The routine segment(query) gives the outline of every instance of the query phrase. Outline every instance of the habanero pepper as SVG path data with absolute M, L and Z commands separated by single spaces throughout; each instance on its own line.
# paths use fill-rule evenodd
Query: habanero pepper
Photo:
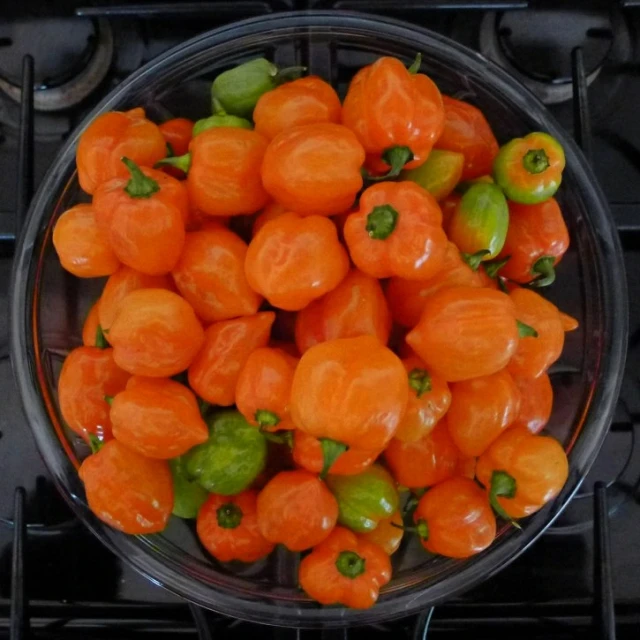
M 460 182 L 464 165 L 464 156 L 460 153 L 433 149 L 423 164 L 413 169 L 403 171 L 400 175 L 400 179 L 414 182 L 431 193 L 437 201 L 443 200 L 452 193 L 456 186 Z
M 188 476 L 183 457 L 178 457 L 170 460 L 169 465 L 172 474 L 174 493 L 174 502 L 172 514 L 183 519 L 195 519 L 201 507 L 210 495 L 202 486 Z
M 159 129 L 165 140 L 169 156 L 180 156 L 188 152 L 189 144 L 192 138 L 194 129 L 194 122 L 186 118 L 173 118 L 159 125 Z
M 551 415 L 553 402 L 553 389 L 548 374 L 544 373 L 535 378 L 516 375 L 512 376 L 521 394 L 520 410 L 516 419 L 512 424 L 514 428 L 520 426 L 526 427 L 533 434 L 539 433 L 547 424 Z
M 360 534 L 359 538 L 375 544 L 383 549 L 388 556 L 392 555 L 399 547 L 404 534 L 402 516 L 400 511 L 396 511 L 390 518 L 380 520 L 376 528 L 364 534 Z

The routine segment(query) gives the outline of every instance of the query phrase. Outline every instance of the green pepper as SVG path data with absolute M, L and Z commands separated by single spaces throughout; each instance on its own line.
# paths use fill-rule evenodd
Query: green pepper
M 391 517 L 398 508 L 399 498 L 394 480 L 386 470 L 379 465 L 375 464 L 359 474 L 348 476 L 328 475 L 326 482 L 338 502 L 339 510 L 338 522 L 356 532 L 362 533 L 370 531 L 376 528 L 380 520 Z
M 449 239 L 455 244 L 462 253 L 471 256 L 479 255 L 480 259 L 484 261 L 494 258 L 499 254 L 505 242 L 509 221 L 509 208 L 505 197 L 500 188 L 494 184 L 483 182 L 478 182 L 471 185 L 464 194 L 455 209 L 451 217 L 448 228 Z
M 212 85 L 212 100 L 215 104 L 217 100 L 227 113 L 246 118 L 250 117 L 259 98 L 265 93 L 273 89 L 280 84 L 299 76 L 306 69 L 302 67 L 293 67 L 281 70 L 274 64 L 263 58 L 259 58 L 244 63 L 217 76 Z
M 196 482 L 190 479 L 187 474 L 183 457 L 179 457 L 169 461 L 169 463 L 173 478 L 174 494 L 174 500 L 173 515 L 186 519 L 192 519 L 197 517 L 198 511 L 209 495 L 207 491 Z
M 252 129 L 253 125 L 249 120 L 236 116 L 227 114 L 219 101 L 214 98 L 213 105 L 214 112 L 213 115 L 199 120 L 195 122 L 192 135 L 194 137 L 207 130 L 212 128 L 225 127 Z
M 400 178 L 414 182 L 430 192 L 436 200 L 440 201 L 449 195 L 457 185 L 461 177 L 464 165 L 464 155 L 456 152 L 441 150 L 432 150 L 425 163 L 413 169 L 402 171 Z
M 553 196 L 560 185 L 565 164 L 564 150 L 557 140 L 545 133 L 533 132 L 523 138 L 518 138 L 510 141 L 501 148 L 494 161 L 493 172 L 495 180 L 510 200 L 523 204 L 536 204 L 544 201 Z
M 248 488 L 265 466 L 267 454 L 267 446 L 266 439 L 259 430 L 249 424 L 239 412 L 234 410 L 225 410 L 212 415 L 207 421 L 210 429 L 208 441 L 190 450 L 185 456 L 187 475 L 198 482 L 207 491 L 223 495 L 234 495 Z

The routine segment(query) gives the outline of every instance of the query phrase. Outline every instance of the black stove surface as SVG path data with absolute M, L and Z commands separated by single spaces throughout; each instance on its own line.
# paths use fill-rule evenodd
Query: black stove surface
M 0 18 L 0 229 L 0 308 L 6 309 L 17 214 L 25 184 L 19 181 L 21 83 L 25 53 L 34 56 L 34 180 L 36 187 L 65 138 L 93 105 L 128 74 L 161 52 L 205 30 L 243 18 L 278 11 L 309 8 L 350 9 L 393 16 L 446 34 L 504 65 L 541 98 L 569 131 L 576 130 L 609 200 L 623 244 L 630 301 L 630 342 L 624 383 L 612 429 L 595 464 L 578 495 L 548 532 L 513 564 L 471 592 L 421 615 L 387 625 L 327 633 L 258 627 L 194 609 L 120 562 L 74 519 L 52 485 L 23 417 L 7 354 L 7 318 L 0 312 L 0 577 L 0 638 L 192 638 L 263 637 L 286 638 L 346 637 L 359 638 L 511 638 L 515 632 L 524 638 L 614 638 L 606 623 L 607 583 L 601 569 L 610 570 L 618 638 L 637 638 L 640 627 L 640 263 L 640 121 L 636 115 L 640 97 L 640 60 L 636 33 L 640 33 L 640 2 L 575 2 L 560 10 L 557 3 L 517 1 L 431 0 L 404 2 L 382 0 L 190 2 L 30 2 L 12 3 Z M 23 635 L 15 621 L 11 630 L 12 564 L 16 558 L 15 488 L 25 488 L 24 584 L 31 636 Z M 575 75 L 587 89 L 590 117 L 577 119 L 574 80 Z M 600 523 L 608 523 L 611 556 L 608 564 L 600 530 Z M 608 503 L 595 512 L 594 492 Z

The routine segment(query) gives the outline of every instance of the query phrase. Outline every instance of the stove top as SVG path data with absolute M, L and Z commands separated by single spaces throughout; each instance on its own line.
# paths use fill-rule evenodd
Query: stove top
M 607 195 L 623 245 L 630 300 L 630 339 L 625 378 L 614 422 L 600 455 L 577 496 L 538 542 L 501 573 L 453 601 L 393 624 L 327 633 L 259 627 L 193 608 L 120 562 L 73 517 L 57 493 L 38 454 L 22 413 L 7 354 L 7 317 L 0 312 L 0 472 L 0 638 L 176 638 L 227 638 L 241 634 L 279 638 L 371 638 L 490 638 L 583 638 L 637 638 L 640 625 L 640 346 L 640 126 L 636 111 L 640 100 L 640 62 L 636 37 L 640 30 L 640 1 L 564 3 L 570 8 L 559 8 L 551 2 L 471 0 L 348 0 L 133 3 L 30 0 L 12 4 L 0 19 L 0 240 L 0 308 L 7 308 L 14 237 L 31 195 L 64 140 L 89 109 L 134 70 L 163 51 L 203 31 L 247 17 L 294 9 L 356 10 L 395 17 L 435 30 L 471 47 L 509 70 L 538 95 L 584 148 Z

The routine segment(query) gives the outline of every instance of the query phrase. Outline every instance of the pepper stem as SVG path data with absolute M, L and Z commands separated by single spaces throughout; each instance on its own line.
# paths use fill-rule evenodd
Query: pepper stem
M 133 198 L 150 198 L 152 195 L 160 190 L 159 184 L 154 180 L 144 175 L 141 169 L 133 161 L 126 157 L 122 157 L 121 160 L 125 164 L 131 175 L 131 177 L 124 189 L 127 194 Z
M 207 401 L 203 399 L 198 397 L 197 400 L 199 411 L 202 417 L 204 418 L 208 412 L 212 405 Z
M 243 517 L 243 513 L 240 507 L 233 503 L 225 503 L 217 509 L 216 513 L 217 517 L 217 522 L 220 527 L 226 529 L 233 529 L 239 526 Z
M 227 113 L 219 99 L 213 96 L 212 101 L 212 109 L 213 115 L 227 115 Z
M 101 349 L 109 348 L 109 344 L 103 331 L 101 326 L 99 324 L 96 329 L 95 346 Z
M 182 156 L 167 157 L 157 162 L 154 166 L 159 167 L 166 165 L 172 166 L 177 168 L 186 174 L 189 170 L 191 165 L 191 153 L 187 153 Z
M 511 256 L 508 256 L 502 260 L 493 261 L 484 263 L 484 267 L 485 271 L 489 277 L 493 279 L 497 277 L 499 270 L 505 266 L 510 259 Z
M 282 69 L 278 70 L 274 75 L 275 82 L 279 85 L 295 80 L 301 77 L 307 70 L 307 66 L 292 66 Z
M 323 457 L 323 466 L 319 478 L 324 479 L 332 466 L 338 458 L 341 455 L 348 449 L 347 445 L 332 439 L 326 438 L 320 438 L 319 441 L 321 446 Z
M 429 537 L 429 531 L 427 522 L 423 519 L 419 519 L 416 523 L 416 527 L 405 526 L 399 525 L 395 523 L 391 522 L 390 524 L 394 527 L 401 529 L 406 532 L 412 533 L 416 533 L 422 540 L 426 541 Z
M 430 375 L 425 369 L 413 368 L 408 375 L 409 385 L 416 393 L 417 398 L 419 398 L 425 393 L 431 391 L 432 387 Z
M 502 518 L 510 522 L 516 528 L 521 529 L 520 525 L 510 517 L 499 503 L 497 497 L 511 498 L 515 497 L 517 490 L 516 480 L 508 472 L 501 470 L 496 470 L 492 473 L 489 492 L 489 500 L 492 507 L 497 514 Z
M 365 228 L 368 233 L 370 238 L 380 240 L 384 240 L 389 237 L 394 230 L 397 224 L 399 213 L 390 205 L 375 206 L 368 215 Z
M 549 159 L 544 149 L 530 149 L 523 157 L 522 162 L 526 171 L 531 174 L 538 174 L 543 172 L 550 167 Z
M 98 452 L 103 447 L 105 443 L 97 436 L 93 434 L 89 434 L 88 438 L 89 440 L 89 445 L 92 453 L 94 454 Z
M 260 427 L 260 432 L 269 442 L 273 442 L 274 444 L 285 445 L 289 446 L 291 449 L 293 446 L 293 436 L 290 430 L 285 431 L 277 434 L 266 431 L 264 427 Z
M 260 409 L 255 412 L 254 417 L 260 428 L 263 429 L 277 426 L 281 420 L 279 416 L 275 413 L 271 411 L 267 410 Z
M 463 252 L 459 253 L 464 261 L 473 271 L 477 271 L 484 258 L 492 252 L 488 249 L 484 249 L 471 254 Z
M 408 68 L 408 72 L 413 75 L 417 74 L 419 71 L 421 66 L 422 60 L 422 55 L 421 53 L 417 53 L 415 58 L 413 62 Z
M 518 329 L 518 333 L 520 338 L 531 337 L 537 338 L 539 334 L 536 329 L 524 323 L 519 320 L 516 320 L 517 325 Z
M 342 551 L 338 556 L 335 564 L 340 574 L 347 578 L 354 579 L 361 575 L 365 572 L 365 559 L 353 551 Z
M 551 285 L 555 280 L 555 271 L 554 266 L 555 260 L 555 256 L 543 256 L 536 261 L 531 269 L 531 273 L 537 276 L 530 284 L 531 285 L 539 288 Z
M 110 406 L 112 405 L 114 400 L 114 396 L 106 395 L 104 397 L 104 401 Z
M 414 157 L 412 150 L 406 146 L 394 146 L 385 150 L 382 154 L 382 160 L 391 167 L 390 171 L 383 177 L 386 179 L 398 176 L 404 167 L 406 163 L 410 162 Z

